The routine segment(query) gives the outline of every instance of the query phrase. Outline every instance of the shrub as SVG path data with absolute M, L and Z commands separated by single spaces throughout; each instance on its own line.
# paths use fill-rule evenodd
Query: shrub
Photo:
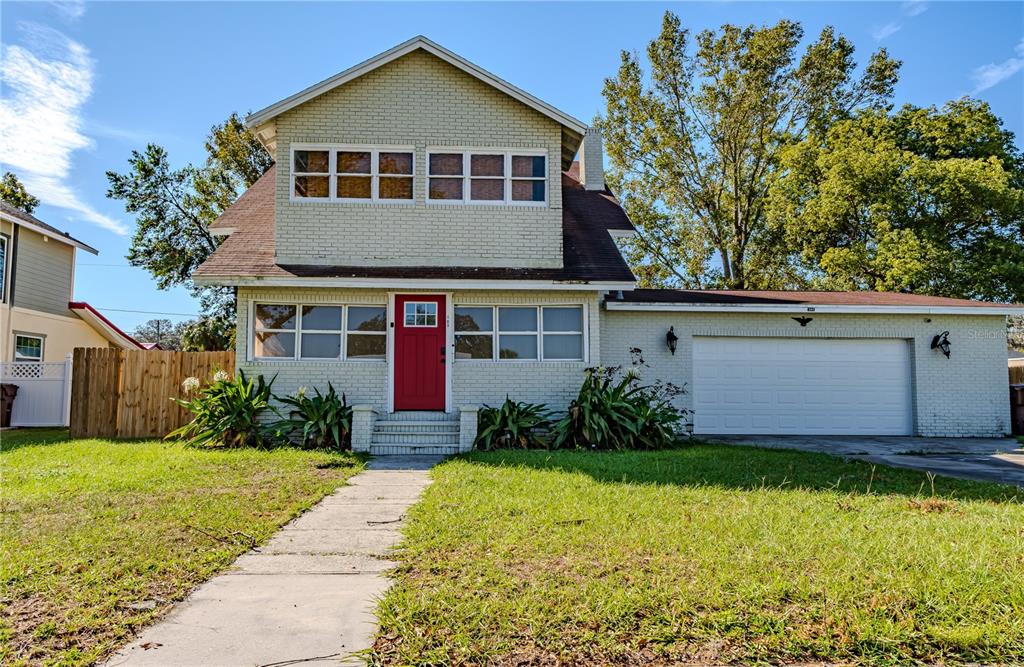
M 270 404 L 272 380 L 267 384 L 261 374 L 254 382 L 239 370 L 238 377 L 232 377 L 223 371 L 218 371 L 209 385 L 200 389 L 198 378 L 191 377 L 182 382 L 185 393 L 193 395 L 189 400 L 170 399 L 194 415 L 192 421 L 168 434 L 166 438 L 180 438 L 189 446 L 218 447 L 264 446 L 268 443 L 269 430 L 258 419 L 263 410 L 271 409 Z
M 495 408 L 486 406 L 479 412 L 478 435 L 474 445 L 479 450 L 490 450 L 511 447 L 527 448 L 545 446 L 544 434 L 551 424 L 549 412 L 545 404 L 534 404 L 512 401 L 508 396 L 502 406 Z
M 553 445 L 557 448 L 568 447 L 600 449 L 661 449 L 672 445 L 677 441 L 679 425 L 686 413 L 673 405 L 672 400 L 685 390 L 673 384 L 659 381 L 647 386 L 640 385 L 640 376 L 636 366 L 644 364 L 640 350 L 633 348 L 634 368 L 608 367 L 587 368 L 578 396 L 570 404 L 567 414 L 555 425 Z
M 305 447 L 342 450 L 350 448 L 352 409 L 347 403 L 345 395 L 338 396 L 330 381 L 326 394 L 322 394 L 318 389 L 314 388 L 315 395 L 310 396 L 302 387 L 294 397 L 277 397 L 280 402 L 292 408 L 288 413 L 288 417 L 274 425 L 282 435 L 292 438 L 299 438 L 301 443 Z

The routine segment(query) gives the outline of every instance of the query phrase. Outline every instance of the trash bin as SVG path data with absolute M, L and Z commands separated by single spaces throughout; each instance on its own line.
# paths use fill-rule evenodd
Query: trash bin
M 11 424 L 11 417 L 13 408 L 13 404 L 18 391 L 18 385 L 4 383 L 0 385 L 0 427 L 9 427 Z
M 1015 384 L 1010 386 L 1011 431 L 1015 435 L 1024 435 L 1024 384 Z

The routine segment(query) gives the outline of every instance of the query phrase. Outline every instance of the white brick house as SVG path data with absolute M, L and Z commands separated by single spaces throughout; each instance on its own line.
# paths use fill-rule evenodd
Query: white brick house
M 213 225 L 226 241 L 193 275 L 200 284 L 235 286 L 238 294 L 237 366 L 250 374 L 275 375 L 278 394 L 330 382 L 357 406 L 353 446 L 378 452 L 455 450 L 471 443 L 473 406 L 499 403 L 507 396 L 563 410 L 578 389 L 585 367 L 628 363 L 630 348 L 642 348 L 650 373 L 688 387 L 680 403 L 693 410 L 695 433 L 775 433 L 997 436 L 1010 430 L 1005 363 L 1005 315 L 1016 310 L 996 304 L 901 294 L 635 290 L 635 281 L 614 240 L 635 230 L 604 182 L 600 136 L 586 125 L 420 36 L 250 116 L 248 123 L 276 158 L 276 165 Z M 952 348 L 948 358 L 930 343 L 946 331 Z M 669 327 L 678 339 L 674 353 L 666 345 Z

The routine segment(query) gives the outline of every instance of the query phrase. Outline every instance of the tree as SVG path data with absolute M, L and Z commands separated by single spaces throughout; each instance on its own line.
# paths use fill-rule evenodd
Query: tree
M 235 345 L 235 322 L 233 318 L 213 316 L 190 321 L 184 324 L 181 334 L 182 349 L 186 351 L 216 351 L 233 349 Z
M 137 327 L 131 334 L 134 338 L 142 342 L 156 343 L 164 350 L 178 350 L 182 349 L 181 339 L 183 330 L 186 326 L 186 322 L 173 323 L 166 319 L 151 319 Z
M 29 194 L 16 175 L 11 172 L 5 172 L 0 183 L 0 199 L 25 212 L 31 214 L 40 203 L 39 199 Z
M 235 297 L 233 288 L 201 287 L 191 282 L 191 274 L 219 245 L 220 239 L 210 233 L 209 226 L 238 196 L 243 189 L 252 185 L 273 163 L 272 158 L 235 113 L 223 123 L 212 127 L 205 143 L 207 162 L 200 167 L 189 164 L 177 169 L 172 167 L 167 152 L 158 145 L 150 144 L 142 151 L 133 151 L 129 159 L 129 169 L 125 174 L 107 171 L 109 185 L 107 197 L 124 201 L 126 211 L 136 216 L 136 228 L 127 257 L 129 264 L 147 269 L 163 290 L 182 284 L 199 300 L 203 318 L 216 320 L 203 326 L 206 333 L 224 331 L 223 321 L 234 321 Z M 218 340 L 216 336 L 206 335 L 204 340 L 207 345 Z
M 873 109 L 834 124 L 820 141 L 810 138 L 784 151 L 779 179 L 772 189 L 770 217 L 801 265 L 819 286 L 831 289 L 863 289 L 908 292 L 1003 301 L 1024 301 L 1024 162 L 1010 134 L 984 102 L 964 99 L 947 103 L 942 109 L 907 106 L 892 114 Z
M 646 79 L 637 56 L 623 51 L 617 76 L 605 80 L 606 116 L 597 121 L 604 133 L 611 169 L 610 178 L 640 234 L 627 249 L 632 263 L 645 285 L 768 287 L 793 280 L 785 254 L 779 252 L 780 239 L 766 226 L 765 207 L 770 183 L 783 149 L 811 134 L 822 134 L 833 122 L 862 107 L 884 108 L 897 78 L 899 65 L 882 50 L 874 53 L 858 78 L 851 43 L 828 27 L 797 57 L 803 31 L 799 24 L 787 20 L 764 28 L 724 25 L 718 32 L 703 31 L 693 40 L 676 15 L 666 11 L 660 35 L 649 44 L 650 80 Z M 721 269 L 710 267 L 716 254 L 720 259 Z

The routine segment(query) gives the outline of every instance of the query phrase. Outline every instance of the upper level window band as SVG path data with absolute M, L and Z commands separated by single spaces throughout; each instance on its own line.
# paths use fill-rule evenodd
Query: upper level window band
M 295 146 L 292 152 L 292 198 L 302 200 L 365 202 L 412 201 L 414 197 L 414 151 L 410 148 L 343 147 L 323 146 Z
M 482 149 L 478 151 L 451 151 L 444 149 L 428 150 L 428 201 L 486 204 L 544 205 L 547 201 L 547 159 L 545 154 L 530 154 L 518 151 L 496 151 Z

